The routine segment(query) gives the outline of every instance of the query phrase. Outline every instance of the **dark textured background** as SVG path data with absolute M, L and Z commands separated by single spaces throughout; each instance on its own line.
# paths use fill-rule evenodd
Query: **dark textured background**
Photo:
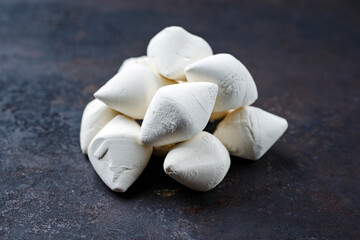
M 0 238 L 6 239 L 202 239 L 359 239 L 360 176 L 360 126 L 359 96 L 360 86 L 360 13 L 359 1 L 300 1 L 270 0 L 255 3 L 251 1 L 125 1 L 1 0 L 0 6 Z M 204 193 L 192 192 L 163 174 L 161 159 L 153 159 L 144 173 L 126 194 L 112 193 L 101 181 L 80 151 L 78 135 L 83 108 L 92 98 L 92 94 L 114 74 L 123 60 L 128 57 L 143 55 L 150 38 L 167 25 L 180 25 L 208 40 L 215 53 L 228 52 L 239 58 L 249 69 L 258 85 L 259 98 L 255 105 L 288 119 L 289 130 L 260 161 L 252 162 L 233 158 L 231 169 L 223 182 L 214 190 Z

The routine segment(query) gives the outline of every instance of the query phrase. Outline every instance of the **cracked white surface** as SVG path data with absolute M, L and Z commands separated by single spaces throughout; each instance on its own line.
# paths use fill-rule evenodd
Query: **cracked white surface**
M 81 149 L 84 154 L 87 154 L 89 144 L 98 132 L 112 119 L 119 113 L 109 107 L 100 101 L 95 99 L 86 105 L 83 113 L 81 122 L 80 137 L 80 141 Z
M 134 120 L 122 115 L 118 115 L 112 120 L 98 133 L 90 144 L 88 154 L 90 161 L 98 175 L 111 190 L 118 192 L 125 192 L 141 174 L 147 165 L 152 153 L 153 148 L 142 144 L 139 138 L 140 131 L 140 127 Z
M 287 120 L 256 107 L 248 106 L 231 112 L 218 125 L 214 134 L 225 146 L 229 151 L 231 155 L 232 155 L 251 160 L 257 160 L 263 156 L 270 148 L 283 134 L 286 130 L 288 126 Z

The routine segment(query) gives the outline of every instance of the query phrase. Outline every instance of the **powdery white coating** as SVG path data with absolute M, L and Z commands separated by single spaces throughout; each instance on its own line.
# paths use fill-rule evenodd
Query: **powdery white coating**
M 135 119 L 143 119 L 148 106 L 153 96 L 160 87 L 170 84 L 174 84 L 175 82 L 163 78 L 148 67 L 140 64 L 126 64 L 121 70 L 94 94 L 95 97 L 112 108 L 126 115 Z
M 153 146 L 160 146 L 179 142 L 187 140 L 193 137 L 202 131 L 208 122 L 216 99 L 218 88 L 216 84 L 203 82 L 204 83 L 188 83 L 171 85 L 160 88 L 156 93 L 150 104 L 142 123 L 140 138 L 143 143 Z
M 154 67 L 150 62 L 149 58 L 146 56 L 142 56 L 138 57 L 132 57 L 125 60 L 123 62 L 119 69 L 120 72 L 124 67 L 125 67 L 130 64 L 138 64 L 149 68 L 156 72 L 158 71 L 154 68 Z
M 219 87 L 219 91 L 214 108 L 214 112 L 220 112 L 232 109 L 236 109 L 242 107 L 252 104 L 257 99 L 258 95 L 257 88 L 251 75 L 245 66 L 241 62 L 231 55 L 222 53 L 224 54 L 217 54 L 198 61 L 186 67 L 185 74 L 188 82 L 211 82 L 217 84 Z
M 169 144 L 167 145 L 157 146 L 153 148 L 153 154 L 156 156 L 161 157 L 165 157 L 168 153 L 176 144 Z
M 210 190 L 216 186 L 222 181 L 229 169 L 230 165 L 230 157 L 228 152 L 221 142 L 216 137 L 209 133 L 205 132 L 202 132 L 190 140 L 176 145 L 167 155 L 164 162 L 164 171 L 172 178 L 186 186 L 194 190 L 201 191 L 206 191 Z
M 147 165 L 152 153 L 153 148 L 142 144 L 139 138 L 140 126 L 133 120 L 122 115 L 118 115 L 105 126 L 95 137 L 89 146 L 88 155 L 91 163 L 97 173 L 106 185 L 112 190 L 118 192 L 125 192 L 141 174 Z
M 286 119 L 282 118 L 256 107 L 247 107 L 236 110 L 228 114 L 223 121 L 220 122 L 214 134 L 226 147 L 232 155 L 251 160 L 257 160 L 263 156 L 270 148 L 283 134 L 286 130 L 288 126 Z
M 151 39 L 147 48 L 147 55 L 152 63 L 159 72 L 159 73 L 167 78 L 177 80 L 185 80 L 184 70 L 186 66 L 196 61 L 211 55 L 213 54 L 211 47 L 203 38 L 190 33 L 181 27 L 176 26 L 172 26 L 164 29 L 157 34 Z
M 116 111 L 110 108 L 106 105 L 100 101 L 95 99 L 88 103 L 85 108 L 82 116 L 80 134 L 80 141 L 81 149 L 84 154 L 87 154 L 88 147 L 90 143 L 97 133 L 112 119 L 118 114 Z

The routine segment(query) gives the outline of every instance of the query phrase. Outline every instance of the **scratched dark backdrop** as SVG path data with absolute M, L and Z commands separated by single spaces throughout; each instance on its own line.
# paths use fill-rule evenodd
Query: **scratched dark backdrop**
M 355 239 L 359 237 L 360 178 L 359 174 L 360 70 L 360 10 L 359 1 L 295 1 L 275 0 L 258 2 L 248 1 L 125 1 L 1 0 L 0 6 L 0 238 L 5 239 L 274 239 Z M 223 182 L 215 189 L 206 193 L 198 193 L 187 189 L 166 176 L 162 170 L 162 160 L 154 158 L 139 180 L 124 194 L 112 193 L 101 181 L 80 151 L 78 135 L 83 108 L 92 98 L 92 94 L 114 74 L 123 60 L 129 57 L 143 55 L 150 38 L 167 25 L 180 25 L 209 41 L 215 53 L 226 52 L 233 54 L 249 68 L 258 86 L 259 98 L 255 105 L 286 118 L 289 123 L 288 131 L 261 160 L 254 162 L 233 158 L 231 169 Z

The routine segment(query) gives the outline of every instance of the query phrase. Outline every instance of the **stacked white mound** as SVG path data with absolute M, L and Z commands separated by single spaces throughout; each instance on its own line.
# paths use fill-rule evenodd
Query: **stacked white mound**
M 258 96 L 256 85 L 250 73 L 242 63 L 230 54 L 213 54 L 211 47 L 205 40 L 188 32 L 180 27 L 171 26 L 164 29 L 151 39 L 147 49 L 147 56 L 125 60 L 117 74 L 95 93 L 95 99 L 86 106 L 82 118 L 80 140 L 83 153 L 87 153 L 94 168 L 106 185 L 114 191 L 125 192 L 140 175 L 148 163 L 152 153 L 165 156 L 164 171 L 175 180 L 194 190 L 207 191 L 218 185 L 224 178 L 230 167 L 230 154 L 252 160 L 257 160 L 275 143 L 286 130 L 288 125 L 286 120 L 258 108 L 249 106 L 254 103 Z M 213 135 L 203 131 L 209 120 L 222 119 Z M 143 119 L 141 128 L 134 119 Z

